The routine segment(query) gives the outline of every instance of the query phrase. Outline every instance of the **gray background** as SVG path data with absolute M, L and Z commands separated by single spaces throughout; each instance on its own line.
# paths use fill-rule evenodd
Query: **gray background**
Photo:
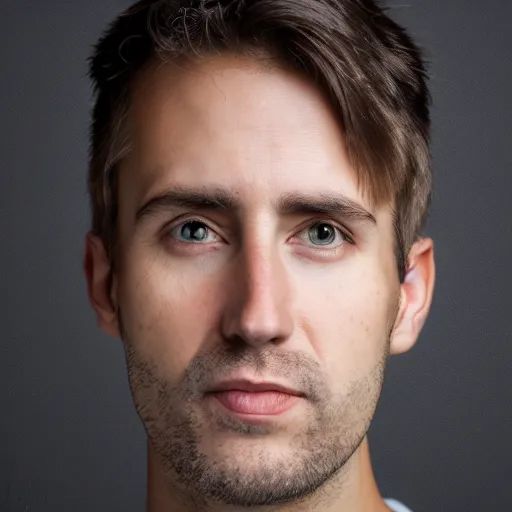
M 87 300 L 82 268 L 82 255 L 89 214 L 86 190 L 87 127 L 91 99 L 85 60 L 106 22 L 129 3 L 121 0 L 54 1 L 2 0 L 0 14 L 0 166 L 1 378 L 0 511 L 143 511 L 146 481 L 144 432 L 131 403 L 120 342 L 101 334 Z M 433 154 L 436 178 L 433 208 L 427 233 L 436 239 L 437 279 L 433 310 L 416 347 L 408 354 L 391 358 L 384 391 L 370 434 L 376 476 L 383 494 L 402 500 L 416 512 L 512 511 L 511 355 L 512 271 L 509 259 L 512 239 L 511 70 L 511 0 L 411 0 L 391 10 L 428 51 L 433 99 Z

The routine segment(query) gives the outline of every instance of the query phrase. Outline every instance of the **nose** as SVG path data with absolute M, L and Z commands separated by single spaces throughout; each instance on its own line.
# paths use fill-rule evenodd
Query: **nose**
M 271 342 L 276 343 L 282 342 L 289 338 L 293 332 L 292 299 L 289 280 L 284 263 L 276 248 L 261 245 L 248 247 L 241 251 L 232 267 L 233 271 L 229 280 L 227 305 L 224 311 L 222 326 L 224 339 L 234 342 L 243 342 L 255 347 Z

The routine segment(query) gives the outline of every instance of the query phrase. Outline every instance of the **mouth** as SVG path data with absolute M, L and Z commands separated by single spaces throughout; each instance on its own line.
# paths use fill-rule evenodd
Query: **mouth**
M 225 409 L 242 416 L 248 415 L 253 417 L 254 420 L 256 416 L 275 416 L 283 413 L 295 405 L 300 399 L 304 397 L 304 394 L 297 390 L 284 385 L 272 382 L 255 382 L 247 380 L 233 380 L 229 381 L 225 381 L 213 386 L 207 393 L 218 401 Z
M 272 391 L 297 396 L 303 396 L 303 393 L 297 390 L 275 382 L 265 381 L 256 382 L 244 379 L 232 379 L 234 380 L 224 381 L 212 386 L 209 392 L 231 391 L 235 390 L 249 392 L 267 392 Z

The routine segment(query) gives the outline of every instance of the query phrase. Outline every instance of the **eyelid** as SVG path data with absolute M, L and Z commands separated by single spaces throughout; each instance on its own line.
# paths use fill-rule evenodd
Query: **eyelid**
M 348 229 L 339 225 L 339 223 L 332 219 L 318 218 L 319 219 L 309 220 L 307 225 L 305 227 L 301 228 L 298 234 L 302 234 L 316 225 L 325 223 L 329 225 L 338 231 L 346 243 L 355 244 L 353 235 Z M 328 250 L 330 246 L 323 246 L 319 245 L 318 248 L 323 247 Z M 295 235 L 296 238 L 299 235 Z
M 171 234 L 174 230 L 188 223 L 197 222 L 203 224 L 207 229 L 209 234 L 213 233 L 217 239 L 223 240 L 223 237 L 217 233 L 217 231 L 211 227 L 209 222 L 203 219 L 198 216 L 189 216 L 187 213 L 176 218 L 171 222 L 166 225 L 163 229 L 164 236 L 170 236 L 175 240 L 181 243 L 187 244 L 202 245 L 207 245 L 204 243 L 198 242 L 196 243 L 188 241 L 181 240 L 178 238 L 172 237 Z

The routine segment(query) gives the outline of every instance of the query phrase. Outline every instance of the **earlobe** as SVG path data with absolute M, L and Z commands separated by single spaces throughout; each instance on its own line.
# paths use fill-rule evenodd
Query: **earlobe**
M 116 301 L 116 291 L 117 285 L 114 277 L 110 284 L 111 268 L 103 242 L 95 234 L 89 233 L 86 236 L 86 241 L 84 259 L 84 268 L 87 284 L 89 300 L 96 313 L 98 324 L 102 331 L 114 337 L 120 337 L 117 314 Z
M 410 250 L 408 259 L 409 265 L 404 281 L 401 285 L 400 306 L 391 339 L 390 354 L 398 354 L 408 352 L 415 344 L 429 312 L 432 300 L 435 278 L 435 271 L 433 241 L 429 238 L 423 238 L 414 243 Z

